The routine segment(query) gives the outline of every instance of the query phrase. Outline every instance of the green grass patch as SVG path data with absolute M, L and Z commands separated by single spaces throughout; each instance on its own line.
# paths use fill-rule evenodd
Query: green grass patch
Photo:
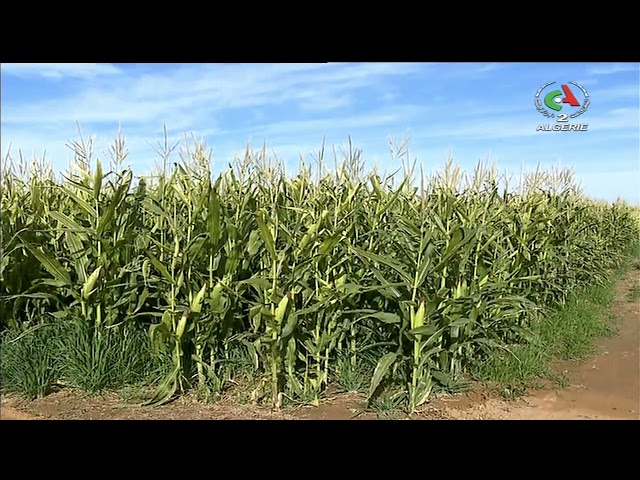
M 93 326 L 81 321 L 67 323 L 62 335 L 58 336 L 56 345 L 60 362 L 60 373 L 67 384 L 89 394 L 96 394 L 106 390 L 114 390 L 129 386 L 138 386 L 149 382 L 160 375 L 163 370 L 163 359 L 152 352 L 146 332 L 136 329 L 116 330 Z
M 640 285 L 634 285 L 627 293 L 627 299 L 632 302 L 634 302 L 640 300 Z
M 376 413 L 379 417 L 389 419 L 397 418 L 406 414 L 407 395 L 403 391 L 396 389 L 388 389 L 383 391 L 380 395 L 371 400 L 368 405 L 368 410 Z
M 552 379 L 558 387 L 568 386 L 568 380 L 564 375 L 553 372 L 551 366 L 553 359 L 582 361 L 594 353 L 596 340 L 617 334 L 615 320 L 609 312 L 616 296 L 616 283 L 629 267 L 635 265 L 640 257 L 640 249 L 636 244 L 629 251 L 629 261 L 623 263 L 618 271 L 608 279 L 605 284 L 586 289 L 575 295 L 571 296 L 564 306 L 548 315 L 542 316 L 532 325 L 532 339 L 528 343 L 510 346 L 509 351 L 497 353 L 476 363 L 471 369 L 472 375 L 475 379 L 486 384 L 496 386 L 502 395 L 509 399 L 523 395 L 528 388 L 540 388 L 546 379 Z
M 59 365 L 55 353 L 55 345 L 56 333 L 53 325 L 45 325 L 41 327 L 23 332 L 15 331 L 6 331 L 1 335 L 0 355 L 1 379 L 2 391 L 7 392 L 18 393 L 27 398 L 32 399 L 43 397 L 51 392 L 59 374 Z
M 171 360 L 152 351 L 146 333 L 139 329 L 117 330 L 91 326 L 84 322 L 74 321 L 60 324 L 45 324 L 21 333 L 9 330 L 3 334 L 1 351 L 2 391 L 13 392 L 31 399 L 48 395 L 56 385 L 74 388 L 84 393 L 95 394 L 108 390 L 113 391 L 127 388 L 137 390 L 157 382 L 165 375 Z

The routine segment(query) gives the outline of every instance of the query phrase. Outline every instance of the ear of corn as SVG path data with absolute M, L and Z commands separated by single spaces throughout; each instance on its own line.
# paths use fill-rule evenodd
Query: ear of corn
M 470 179 L 449 161 L 436 177 L 415 179 L 409 167 L 403 177 L 364 173 L 361 153 L 350 146 L 333 172 L 326 171 L 323 147 L 314 167 L 302 164 L 296 177 L 287 176 L 281 163 L 267 159 L 266 150 L 246 151 L 246 156 L 214 179 L 205 145 L 187 143 L 185 160 L 169 171 L 169 147 L 162 152 L 164 169 L 135 183 L 132 172 L 115 161 L 114 174 L 106 177 L 99 161 L 92 170 L 86 149 L 77 143 L 75 168 L 59 180 L 40 162 L 32 171 L 5 161 L 2 179 L 1 326 L 17 329 L 56 315 L 119 328 L 144 325 L 155 348 L 171 352 L 175 367 L 159 385 L 153 404 L 193 387 L 222 390 L 235 374 L 230 365 L 245 357 L 257 379 L 256 397 L 264 397 L 263 385 L 277 407 L 285 397 L 316 404 L 333 377 L 339 355 L 355 366 L 374 355 L 369 397 L 391 382 L 403 386 L 412 412 L 427 400 L 435 384 L 448 384 L 463 375 L 467 364 L 520 339 L 533 320 L 543 310 L 561 303 L 576 289 L 605 279 L 631 242 L 638 240 L 639 210 L 620 201 L 612 204 L 589 200 L 576 189 L 569 171 L 537 172 L 525 177 L 519 191 L 499 190 L 497 173 L 480 164 Z M 125 151 L 119 140 L 114 151 Z

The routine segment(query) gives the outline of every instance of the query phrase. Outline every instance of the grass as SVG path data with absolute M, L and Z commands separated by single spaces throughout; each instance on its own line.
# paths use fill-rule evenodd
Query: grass
M 12 331 L 5 331 L 1 336 L 0 355 L 1 383 L 3 391 L 19 393 L 25 397 L 32 399 L 45 396 L 51 392 L 59 376 L 59 369 L 60 365 L 55 354 L 55 342 L 56 336 L 53 326 L 45 325 L 39 328 L 24 332 Z
M 152 384 L 165 374 L 170 360 L 154 355 L 151 351 L 146 332 L 138 330 L 109 330 L 89 325 L 83 322 L 76 321 L 64 326 L 66 327 L 56 339 L 61 376 L 66 384 L 89 394 L 97 394 L 107 390 L 115 390 L 128 387 Z
M 529 343 L 511 346 L 510 353 L 504 352 L 498 355 L 493 355 L 474 366 L 472 374 L 477 380 L 493 386 L 505 397 L 514 398 L 523 395 L 527 389 L 543 386 L 546 379 L 552 379 L 557 387 L 564 388 L 569 384 L 564 372 L 557 373 L 553 369 L 553 363 L 556 359 L 581 361 L 593 354 L 595 347 L 594 343 L 600 338 L 614 336 L 617 332 L 615 319 L 611 317 L 610 311 L 616 292 L 616 283 L 640 258 L 640 250 L 637 244 L 628 249 L 628 263 L 623 262 L 618 270 L 607 279 L 604 284 L 588 288 L 570 298 L 565 305 L 541 319 L 533 326 Z
M 171 360 L 151 352 L 146 332 L 131 330 L 125 331 L 107 330 L 76 321 L 62 324 L 46 323 L 23 332 L 7 330 L 3 335 L 1 353 L 2 389 L 8 392 L 17 392 L 28 398 L 43 397 L 52 391 L 54 387 L 67 386 L 88 394 L 96 394 L 109 390 L 138 390 L 155 383 L 166 374 Z
M 380 396 L 376 397 L 369 402 L 368 410 L 374 412 L 383 418 L 389 419 L 396 418 L 406 411 L 406 395 L 402 391 L 386 390 Z
M 627 299 L 632 302 L 636 302 L 640 300 L 640 285 L 634 285 L 627 293 Z
M 370 379 L 371 375 L 362 364 L 355 364 L 349 359 L 342 356 L 337 359 L 335 369 L 335 377 L 337 380 L 339 391 L 347 393 L 364 393 L 368 386 L 368 380 Z
M 640 298 L 640 285 L 636 284 L 631 287 L 627 293 L 627 299 L 631 302 L 637 302 Z M 640 262 L 637 263 L 640 264 Z

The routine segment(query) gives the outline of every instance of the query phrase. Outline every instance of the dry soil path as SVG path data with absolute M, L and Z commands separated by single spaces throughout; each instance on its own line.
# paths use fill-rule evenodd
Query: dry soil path
M 629 419 L 640 420 L 640 302 L 637 292 L 640 287 L 640 271 L 637 261 L 617 284 L 615 300 L 612 306 L 612 311 L 618 322 L 619 332 L 617 336 L 599 342 L 597 354 L 585 362 L 567 364 L 566 375 L 570 382 L 570 387 L 558 390 L 544 390 L 534 391 L 516 402 L 503 402 L 495 399 L 458 409 L 452 405 L 448 410 L 453 418 L 502 419 Z

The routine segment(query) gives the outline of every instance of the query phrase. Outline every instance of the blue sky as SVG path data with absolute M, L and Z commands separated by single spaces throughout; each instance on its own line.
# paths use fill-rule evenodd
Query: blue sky
M 363 149 L 365 159 L 390 172 L 399 167 L 391 162 L 387 140 L 408 135 L 411 155 L 424 165 L 426 172 L 442 166 L 451 150 L 454 160 L 468 170 L 483 158 L 495 162 L 500 170 L 519 172 L 522 164 L 529 171 L 537 165 L 572 167 L 587 194 L 612 201 L 619 197 L 640 204 L 640 68 L 638 63 L 482 63 L 351 63 L 324 64 L 1 64 L 1 145 L 3 159 L 11 143 L 11 153 L 42 156 L 43 151 L 56 170 L 65 170 L 72 154 L 65 144 L 78 138 L 76 122 L 80 123 L 84 136 L 93 135 L 96 155 L 102 157 L 121 127 L 130 151 L 128 162 L 137 174 L 149 173 L 156 158 L 152 146 L 158 144 L 165 123 L 172 138 L 181 139 L 186 131 L 204 139 L 213 150 L 214 166 L 223 167 L 250 142 L 255 147 L 266 145 L 294 168 L 301 153 L 307 158 L 318 150 L 325 136 L 329 145 L 345 145 L 350 134 L 356 147 Z M 592 105 L 576 122 L 588 123 L 588 132 L 536 132 L 536 125 L 550 122 L 534 109 L 534 96 L 537 89 L 552 80 L 559 83 L 576 82 L 587 88 Z

